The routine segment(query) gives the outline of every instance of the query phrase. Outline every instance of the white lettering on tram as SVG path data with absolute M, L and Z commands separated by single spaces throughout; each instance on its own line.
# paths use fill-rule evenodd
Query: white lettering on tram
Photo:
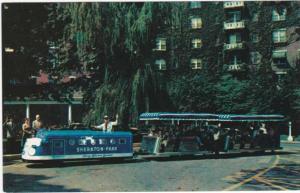
M 108 146 L 106 147 L 77 147 L 76 150 L 77 153 L 84 152 L 96 152 L 111 151 L 117 151 L 118 149 L 118 147 L 114 146 Z

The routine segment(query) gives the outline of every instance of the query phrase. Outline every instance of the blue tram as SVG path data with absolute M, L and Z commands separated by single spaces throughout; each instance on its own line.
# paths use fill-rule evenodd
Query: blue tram
M 34 138 L 29 138 L 26 142 L 23 149 L 22 155 L 22 159 L 26 161 L 35 161 L 58 160 L 83 159 L 98 158 L 124 158 L 133 156 L 132 141 L 132 134 L 129 132 L 107 132 L 88 130 L 54 130 L 40 129 Z
M 286 127 L 284 115 L 244 115 L 222 114 L 192 113 L 144 113 L 139 116 L 141 123 L 139 130 L 143 131 L 143 127 L 148 133 L 143 133 L 143 137 L 139 154 L 144 154 L 140 157 L 155 156 L 199 155 L 222 152 L 224 153 L 231 152 L 248 152 L 280 149 L 280 137 L 279 130 Z M 124 158 L 133 158 L 133 138 L 131 132 L 104 132 L 83 128 L 80 130 L 69 130 L 71 129 L 53 130 L 43 129 L 39 130 L 35 137 L 27 139 L 22 152 L 22 159 L 26 161 L 68 160 L 77 159 Z M 267 124 L 265 131 L 258 128 L 261 123 Z M 219 127 L 215 124 L 223 124 Z

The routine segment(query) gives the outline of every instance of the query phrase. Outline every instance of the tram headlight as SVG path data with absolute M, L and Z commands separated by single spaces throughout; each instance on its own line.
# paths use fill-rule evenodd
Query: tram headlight
M 28 149 L 28 154 L 32 156 L 36 153 L 36 150 L 35 149 L 31 147 L 31 148 Z

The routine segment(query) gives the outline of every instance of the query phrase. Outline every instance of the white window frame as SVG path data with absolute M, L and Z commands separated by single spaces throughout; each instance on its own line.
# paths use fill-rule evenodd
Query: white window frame
M 194 38 L 193 40 L 192 38 L 192 48 L 195 49 L 203 47 L 202 46 L 202 39 L 198 38 Z
M 196 70 L 204 68 L 203 67 L 202 59 L 198 58 L 192 58 L 190 61 L 191 69 Z
M 276 53 L 284 55 L 283 57 L 278 57 L 281 58 L 286 58 L 287 56 L 287 49 L 276 49 L 278 50 L 273 50 L 272 53 L 272 55 L 276 54 Z M 274 58 L 278 58 L 273 56 L 272 56 Z
M 158 51 L 166 51 L 167 49 L 167 44 L 166 46 L 167 42 L 166 38 L 157 38 L 156 41 L 156 46 L 155 50 Z
M 161 71 L 167 70 L 166 69 L 166 61 L 163 59 L 159 59 L 155 61 L 156 68 Z
M 272 21 L 282 21 L 286 20 L 286 15 L 287 11 L 285 7 L 282 11 L 282 15 L 279 14 L 277 10 L 278 9 L 273 8 L 272 13 Z
M 190 4 L 190 8 L 192 9 L 201 8 L 202 6 L 201 2 L 199 1 L 191 1 Z
M 194 29 L 201 29 L 202 27 L 202 19 L 199 17 L 195 18 L 191 18 L 191 28 Z
M 274 30 L 272 34 L 272 39 L 274 43 L 279 43 L 286 42 L 287 40 L 287 35 L 286 30 L 285 28 L 281 28 L 283 29 Z

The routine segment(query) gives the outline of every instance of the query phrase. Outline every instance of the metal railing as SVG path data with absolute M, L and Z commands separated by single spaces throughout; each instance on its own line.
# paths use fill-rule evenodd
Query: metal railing
M 245 23 L 242 19 L 241 21 L 231 22 L 224 22 L 224 28 L 225 30 L 234 29 L 241 29 L 245 28 Z
M 224 2 L 223 6 L 225 7 L 223 8 L 233 8 L 240 7 L 244 7 L 244 2 L 242 1 L 226 1 L 228 2 Z

